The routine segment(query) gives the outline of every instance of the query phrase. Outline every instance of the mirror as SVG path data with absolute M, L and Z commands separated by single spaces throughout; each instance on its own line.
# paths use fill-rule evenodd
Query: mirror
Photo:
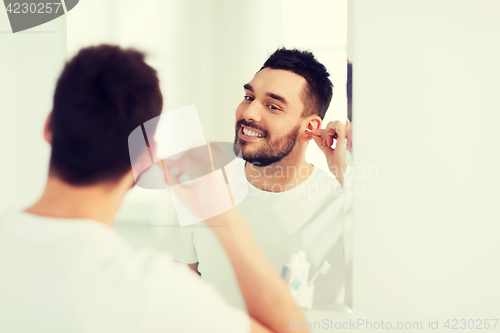
M 346 41 L 347 31 L 347 0 L 316 0 L 306 3 L 294 0 L 252 1 L 181 1 L 147 0 L 138 5 L 137 1 L 125 0 L 85 0 L 67 18 L 68 57 L 84 46 L 103 42 L 135 47 L 149 54 L 148 62 L 158 70 L 165 100 L 163 114 L 195 104 L 206 142 L 234 143 L 242 152 L 237 171 L 243 173 L 247 179 L 248 195 L 238 206 L 249 223 L 260 245 L 274 267 L 288 282 L 291 292 L 303 307 L 323 310 L 344 311 L 352 304 L 351 295 L 349 247 L 345 232 L 352 198 L 345 195 L 339 181 L 349 183 L 342 175 L 343 168 L 336 169 L 339 182 L 318 143 L 322 141 L 306 129 L 324 128 L 328 123 L 338 120 L 344 127 L 348 119 L 346 91 L 347 71 Z M 172 194 L 167 190 L 151 190 L 136 186 L 127 196 L 116 220 L 116 230 L 135 244 L 154 246 L 170 253 L 178 261 L 188 264 L 207 281 L 215 286 L 230 303 L 243 304 L 230 263 L 210 230 L 199 223 L 180 227 Z M 269 56 L 280 47 L 311 51 L 317 62 L 325 66 L 334 87 L 333 96 L 325 115 L 309 110 L 316 100 L 305 78 L 288 70 L 266 68 L 259 72 Z M 352 137 L 348 138 L 345 162 L 349 165 Z M 87 25 L 91 16 L 93 25 Z

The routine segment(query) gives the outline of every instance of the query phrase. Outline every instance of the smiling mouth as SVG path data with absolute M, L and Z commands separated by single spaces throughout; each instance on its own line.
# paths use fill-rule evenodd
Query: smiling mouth
M 263 138 L 264 136 L 264 135 L 257 132 L 251 130 L 251 129 L 242 126 L 241 129 L 242 129 L 241 132 L 243 135 L 244 136 L 243 139 L 249 138 L 250 139 L 254 139 Z

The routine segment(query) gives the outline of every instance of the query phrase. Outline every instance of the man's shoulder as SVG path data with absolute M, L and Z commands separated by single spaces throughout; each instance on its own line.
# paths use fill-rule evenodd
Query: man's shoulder
M 327 184 L 334 186 L 340 186 L 340 185 L 338 181 L 334 175 L 330 172 L 322 169 L 316 166 L 315 167 L 314 172 L 312 180 L 313 182 Z
M 335 179 L 335 177 L 330 171 L 326 171 L 319 167 L 315 166 L 315 168 L 314 168 L 317 173 L 317 177 L 320 177 L 330 179 Z

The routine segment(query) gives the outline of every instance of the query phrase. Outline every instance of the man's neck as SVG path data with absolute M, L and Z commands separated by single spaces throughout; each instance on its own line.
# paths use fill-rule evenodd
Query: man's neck
M 245 163 L 245 171 L 247 180 L 254 186 L 264 191 L 277 192 L 283 192 L 291 189 L 300 184 L 310 176 L 314 168 L 314 166 L 306 162 L 304 154 L 301 154 L 297 156 L 291 154 L 280 161 L 265 167 L 259 167 L 249 163 Z
M 111 185 L 73 186 L 55 177 L 50 176 L 48 180 L 46 187 L 42 196 L 34 205 L 24 211 L 32 214 L 50 217 L 74 219 L 89 219 L 98 221 L 111 226 L 115 214 L 124 196 L 128 189 L 124 184 L 116 185 Z

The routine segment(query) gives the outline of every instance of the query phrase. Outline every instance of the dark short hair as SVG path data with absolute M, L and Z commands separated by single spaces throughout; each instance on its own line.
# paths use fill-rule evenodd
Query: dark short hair
M 323 64 L 317 61 L 312 52 L 293 49 L 279 48 L 270 56 L 259 71 L 265 68 L 277 69 L 290 71 L 303 77 L 307 83 L 302 100 L 304 103 L 304 110 L 302 116 L 306 117 L 316 113 L 322 120 L 323 119 L 332 99 L 333 89 L 333 85 L 329 78 L 330 75 Z
M 53 110 L 49 125 L 52 132 L 52 148 L 50 162 L 50 173 L 56 175 L 66 182 L 75 185 L 88 185 L 104 182 L 112 182 L 118 180 L 131 170 L 131 165 L 128 148 L 128 137 L 131 132 L 146 121 L 160 115 L 163 102 L 156 71 L 144 62 L 144 53 L 131 49 L 124 50 L 116 46 L 100 45 L 83 49 L 66 64 L 57 82 L 53 102 Z

